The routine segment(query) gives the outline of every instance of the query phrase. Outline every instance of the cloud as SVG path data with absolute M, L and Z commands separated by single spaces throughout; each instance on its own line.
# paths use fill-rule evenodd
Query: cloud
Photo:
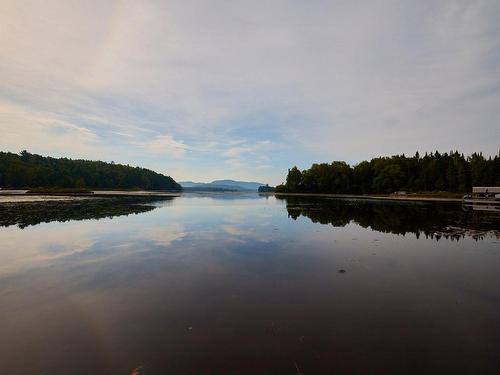
M 272 169 L 274 167 L 271 165 L 267 165 L 263 164 L 265 165 L 257 165 L 255 168 L 258 170 Z
M 270 159 L 268 155 L 273 149 L 277 149 L 281 147 L 268 140 L 251 143 L 253 144 L 237 141 L 235 147 L 230 146 L 220 154 L 225 158 L 224 163 L 229 169 L 231 174 L 237 173 L 237 171 L 253 169 L 251 170 L 258 171 L 270 170 L 274 167 L 270 164 L 263 164 L 264 162 L 268 162 Z
M 99 138 L 96 133 L 89 129 L 62 119 L 51 113 L 43 112 L 38 112 L 24 108 L 20 106 L 0 101 L 1 144 L 3 149 L 17 152 L 23 149 L 35 150 L 39 152 L 49 152 L 54 153 L 68 152 L 68 146 L 71 145 L 72 154 L 89 154 L 95 151 L 99 142 Z
M 236 158 L 240 157 L 244 154 L 251 152 L 254 149 L 251 147 L 231 147 L 221 154 L 225 157 L 232 158 Z
M 263 2 L 174 0 L 169 2 L 95 1 L 69 2 L 5 1 L 0 5 L 0 101 L 15 104 L 35 116 L 49 116 L 92 131 L 99 140 L 87 140 L 77 147 L 82 154 L 93 155 L 92 142 L 112 143 L 107 159 L 133 159 L 135 164 L 176 166 L 163 161 L 164 156 L 187 160 L 181 169 L 197 171 L 198 164 L 213 160 L 202 172 L 215 175 L 224 162 L 243 168 L 242 174 L 254 180 L 264 175 L 276 180 L 293 164 L 342 159 L 352 162 L 377 155 L 405 152 L 458 149 L 467 152 L 497 153 L 500 132 L 497 121 L 500 116 L 500 3 L 494 0 L 477 2 L 458 0 L 423 2 L 374 1 L 370 2 L 278 1 Z M 0 138 L 0 147 L 26 148 L 24 134 L 40 133 L 32 118 L 16 119 L 16 127 L 1 119 L 0 127 L 14 134 L 6 140 Z M 39 148 L 71 152 L 80 132 L 61 126 L 61 133 L 68 133 L 52 140 L 43 137 Z M 267 140 L 280 149 L 279 155 L 270 148 L 261 154 L 272 158 L 273 169 L 255 169 L 253 145 Z
M 133 138 L 133 135 L 128 133 L 126 133 L 115 131 L 111 131 L 111 133 L 118 135 L 122 137 Z
M 245 168 L 248 166 L 246 162 L 244 160 L 240 159 L 227 159 L 223 162 L 231 169 L 240 169 Z
M 180 158 L 184 157 L 186 153 L 187 147 L 183 141 L 179 141 L 174 139 L 171 135 L 159 135 L 161 136 L 156 136 L 153 140 L 144 144 L 144 147 L 153 152 L 169 156 L 176 158 Z

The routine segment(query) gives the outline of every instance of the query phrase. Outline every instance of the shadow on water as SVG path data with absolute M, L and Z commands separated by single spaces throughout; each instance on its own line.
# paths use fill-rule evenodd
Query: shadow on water
M 313 223 L 330 224 L 336 227 L 342 227 L 353 222 L 365 228 L 369 228 L 376 231 L 401 235 L 412 233 L 418 238 L 422 235 L 438 240 L 442 238 L 458 240 L 467 236 L 478 240 L 489 234 L 500 238 L 500 214 L 496 212 L 481 212 L 465 209 L 454 203 L 418 202 L 393 202 L 389 201 L 319 198 L 288 197 L 284 198 L 289 217 L 296 220 L 301 216 L 308 217 Z
M 137 214 L 146 212 L 156 209 L 155 203 L 159 201 L 172 200 L 173 197 L 159 199 L 158 197 L 112 197 L 114 198 L 82 199 L 63 201 L 13 202 L 0 204 L 0 225 L 5 227 L 16 225 L 21 229 L 26 227 L 55 221 L 62 222 L 73 220 L 84 220 L 108 218 L 133 214 Z

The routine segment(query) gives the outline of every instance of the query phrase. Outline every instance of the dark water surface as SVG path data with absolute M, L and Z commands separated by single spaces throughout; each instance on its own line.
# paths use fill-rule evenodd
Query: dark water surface
M 500 214 L 462 210 L 460 205 L 400 203 L 294 198 L 287 199 L 232 194 L 201 196 L 193 195 L 159 201 L 123 201 L 115 200 L 0 204 L 0 369 L 4 374 L 129 374 L 140 365 L 141 374 L 218 374 L 225 373 L 274 374 L 317 374 L 467 373 L 471 374 L 500 373 Z

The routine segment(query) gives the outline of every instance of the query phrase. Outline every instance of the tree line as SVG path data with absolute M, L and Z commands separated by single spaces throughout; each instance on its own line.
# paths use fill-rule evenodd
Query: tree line
M 418 151 L 414 156 L 396 155 L 388 157 L 379 157 L 351 166 L 343 161 L 335 161 L 331 163 L 314 164 L 308 169 L 302 171 L 295 167 L 289 169 L 285 183 L 276 187 L 276 192 L 332 193 L 343 194 L 357 194 L 390 193 L 402 190 L 412 192 L 446 191 L 451 192 L 469 192 L 473 186 L 500 186 L 500 153 L 494 157 L 485 158 L 481 153 L 474 153 L 468 157 L 455 151 L 441 154 L 437 151 L 420 157 Z
M 267 184 L 263 186 L 261 186 L 258 188 L 258 192 L 260 193 L 271 193 L 275 192 L 275 188 L 270 186 Z
M 7 152 L 0 152 L 0 187 L 7 188 L 31 188 L 35 187 L 52 188 L 82 188 L 105 189 L 134 189 L 157 190 L 182 190 L 182 187 L 169 176 L 166 176 L 144 168 L 98 161 L 82 160 L 76 160 L 65 158 L 57 158 L 47 157 L 23 151 L 19 154 Z

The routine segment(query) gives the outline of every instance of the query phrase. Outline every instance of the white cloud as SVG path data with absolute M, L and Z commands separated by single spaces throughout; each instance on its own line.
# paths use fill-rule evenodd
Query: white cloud
M 231 169 L 238 169 L 247 168 L 248 166 L 246 162 L 241 159 L 227 159 L 223 162 Z
M 220 154 L 225 158 L 225 163 L 229 168 L 233 170 L 252 169 L 261 171 L 273 168 L 270 164 L 263 165 L 262 162 L 270 160 L 267 153 L 276 148 L 279 148 L 279 146 L 268 140 L 253 142 L 252 144 L 239 141 L 236 142 L 234 147 L 231 146 Z
M 153 140 L 144 144 L 144 147 L 153 152 L 156 153 L 177 158 L 181 158 L 185 156 L 187 148 L 186 144 L 182 141 L 175 140 L 171 135 L 159 135 L 161 136 L 156 136 Z
M 257 165 L 255 168 L 255 169 L 260 170 L 272 169 L 273 167 L 272 165 L 264 164 L 262 165 Z
M 36 116 L 47 114 L 87 130 L 89 124 L 124 136 L 119 152 L 122 158 L 138 157 L 139 162 L 163 155 L 181 159 L 192 150 L 192 167 L 202 159 L 223 156 L 228 164 L 245 170 L 249 178 L 255 177 L 253 144 L 260 139 L 271 139 L 275 147 L 287 145 L 290 149 L 283 162 L 289 165 L 299 163 L 304 156 L 320 161 L 336 159 L 358 160 L 381 154 L 457 148 L 464 151 L 498 152 L 500 105 L 500 3 L 494 0 L 475 2 L 460 0 L 421 2 L 374 1 L 369 2 L 271 1 L 267 2 L 219 1 L 204 2 L 187 0 L 152 3 L 125 1 L 45 2 L 12 0 L 0 4 L 0 98 L 15 103 Z M 10 138 L 0 138 L 0 147 L 28 148 L 33 142 L 28 132 L 41 133 L 26 116 L 10 126 L 4 118 L 0 124 L 2 131 L 11 132 Z M 66 136 L 45 137 L 41 135 L 39 148 L 71 151 L 74 143 Z M 263 113 L 272 114 L 276 122 L 258 127 L 250 119 Z M 93 140 L 86 141 L 76 147 L 91 156 Z M 130 144 L 143 145 L 150 144 L 130 152 Z M 64 128 L 75 138 L 79 130 Z
M 245 154 L 253 151 L 253 147 L 231 147 L 221 154 L 225 157 L 232 158 L 236 158 L 240 157 Z
M 34 150 L 38 152 L 57 153 L 70 151 L 72 155 L 86 154 L 90 154 L 96 151 L 99 141 L 99 137 L 90 129 L 74 124 L 62 119 L 51 113 L 37 112 L 13 104 L 0 102 L 0 125 L 1 133 L 0 142 L 3 149 L 16 152 L 22 149 Z

